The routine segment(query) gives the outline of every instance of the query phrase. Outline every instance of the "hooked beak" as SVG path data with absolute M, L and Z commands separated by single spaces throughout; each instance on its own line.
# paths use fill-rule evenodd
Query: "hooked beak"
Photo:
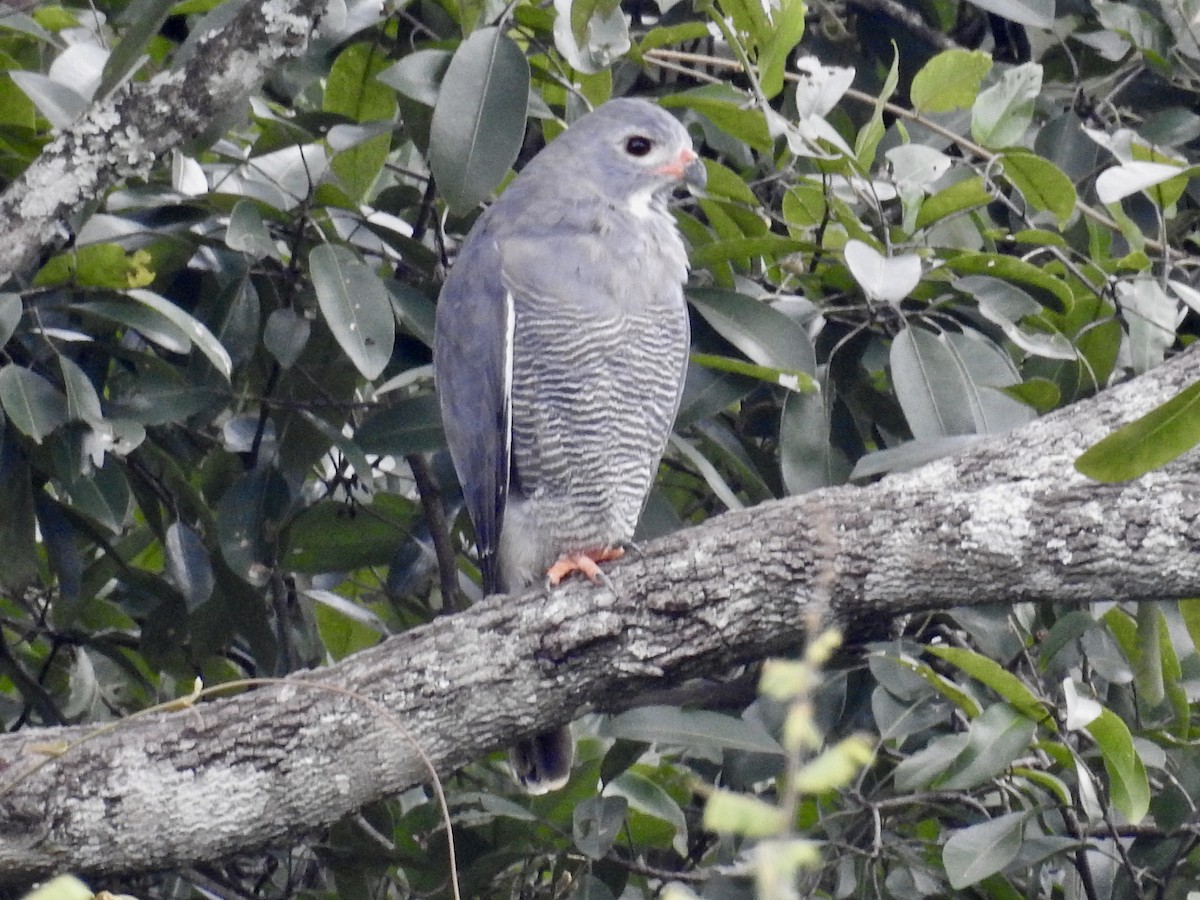
M 693 190 L 700 190 L 704 188 L 707 178 L 707 174 L 702 159 L 690 148 L 684 148 L 676 159 L 658 169 L 660 173 L 685 184 Z

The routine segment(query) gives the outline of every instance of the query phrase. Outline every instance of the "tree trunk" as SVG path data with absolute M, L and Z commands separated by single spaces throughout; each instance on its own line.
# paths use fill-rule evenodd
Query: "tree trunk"
M 111 874 L 176 867 L 229 855 L 333 822 L 369 802 L 428 778 L 418 746 L 442 775 L 514 739 L 567 721 L 586 708 L 624 709 L 641 693 L 798 646 L 814 621 L 853 621 L 958 605 L 1044 600 L 1072 602 L 1182 598 L 1200 595 L 1200 482 L 1193 455 L 1128 484 L 1098 485 L 1075 473 L 1072 461 L 1090 444 L 1200 377 L 1200 351 L 1191 351 L 1144 376 L 960 454 L 865 487 L 844 486 L 732 513 L 649 544 L 610 570 L 619 594 L 575 581 L 550 594 L 499 597 L 396 637 L 336 665 L 233 698 L 119 723 L 100 732 L 88 727 L 46 729 L 0 737 L 0 881 L 19 882 L 60 870 Z

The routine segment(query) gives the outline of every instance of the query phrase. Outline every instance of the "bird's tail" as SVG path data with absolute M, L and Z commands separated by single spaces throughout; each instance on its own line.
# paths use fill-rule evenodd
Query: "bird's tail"
M 569 726 L 564 726 L 552 731 L 544 732 L 519 742 L 509 750 L 509 761 L 515 779 L 528 793 L 538 795 L 562 788 L 569 779 L 574 758 L 574 742 Z

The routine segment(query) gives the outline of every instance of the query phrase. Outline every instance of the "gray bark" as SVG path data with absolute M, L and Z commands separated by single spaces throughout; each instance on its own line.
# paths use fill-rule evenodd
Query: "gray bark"
M 239 108 L 273 68 L 303 51 L 325 0 L 251 0 L 226 24 L 200 37 L 191 56 L 176 68 L 139 83 L 127 83 L 104 100 L 93 105 L 82 119 L 60 134 L 0 197 L 0 221 L 4 222 L 4 241 L 0 243 L 0 285 L 28 270 L 48 248 L 59 246 L 72 236 L 73 221 L 88 202 L 104 196 L 108 189 L 125 179 L 145 176 L 156 159 L 202 135 L 219 116 Z
M 1182 598 L 1200 595 L 1200 485 L 1195 453 L 1129 484 L 1103 485 L 1087 481 L 1072 468 L 1078 453 L 1123 422 L 1142 414 L 1200 376 L 1200 352 L 1190 351 L 1156 371 L 958 455 L 865 487 L 833 488 L 719 517 L 645 546 L 639 555 L 611 567 L 618 593 L 573 582 L 550 594 L 499 597 L 387 641 L 333 666 L 240 696 L 126 722 L 97 735 L 82 727 L 49 729 L 0 737 L 0 882 L 20 881 L 63 869 L 97 875 L 175 867 L 239 852 L 332 822 L 362 805 L 427 779 L 416 745 L 442 775 L 519 737 L 560 724 L 588 708 L 618 710 L 633 705 L 638 694 L 794 648 L 814 622 L 859 620 L 956 605 L 1048 600 L 1073 602 Z

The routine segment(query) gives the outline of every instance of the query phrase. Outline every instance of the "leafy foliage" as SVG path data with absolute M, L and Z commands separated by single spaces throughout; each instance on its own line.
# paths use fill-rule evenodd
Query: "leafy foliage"
M 6 728 L 118 718 L 206 683 L 320 665 L 437 616 L 477 593 L 468 528 L 443 449 L 429 369 L 434 304 L 445 260 L 510 170 L 586 106 L 624 93 L 656 97 L 687 124 L 708 166 L 708 192 L 675 207 L 692 252 L 694 357 L 675 437 L 642 527 L 649 537 L 728 509 L 917 465 L 1143 372 L 1195 338 L 1199 59 L 1195 1 L 930 0 L 891 20 L 875 4 L 571 2 L 425 3 L 386 10 L 355 0 L 330 12 L 305 58 L 281 70 L 245 109 L 229 110 L 205 147 L 181 147 L 141 180 L 96 198 L 67 245 L 0 292 L 0 497 L 7 564 L 0 573 L 0 719 Z M 811 690 L 823 743 L 798 741 L 789 699 L 743 692 L 713 709 L 666 707 L 581 722 L 578 768 L 566 790 L 539 799 L 516 795 L 496 757 L 472 766 L 449 784 L 464 896 L 650 897 L 665 882 L 709 898 L 754 895 L 747 859 L 757 859 L 761 896 L 884 897 L 945 896 L 1182 897 L 1197 872 L 1194 689 L 1200 621 L 1195 603 L 1126 605 L 955 610 L 913 621 Z M 225 3 L 104 0 L 93 5 L 40 5 L 0 16 L 0 178 L 13 180 L 61 128 L 117 83 L 167 69 Z M 339 825 L 307 852 L 275 858 L 257 875 L 232 865 L 219 876 L 239 893 L 360 896 L 441 892 L 447 881 L 445 833 L 427 793 L 418 789 Z M 1079 468 L 1101 479 L 1132 478 L 1196 444 L 1194 389 L 1088 452 Z M 858 757 L 839 742 L 865 729 L 879 735 L 875 765 L 795 788 L 801 747 L 815 767 Z M 703 813 L 696 785 L 718 785 L 723 799 Z M 423 515 L 423 503 L 445 508 L 450 529 Z

